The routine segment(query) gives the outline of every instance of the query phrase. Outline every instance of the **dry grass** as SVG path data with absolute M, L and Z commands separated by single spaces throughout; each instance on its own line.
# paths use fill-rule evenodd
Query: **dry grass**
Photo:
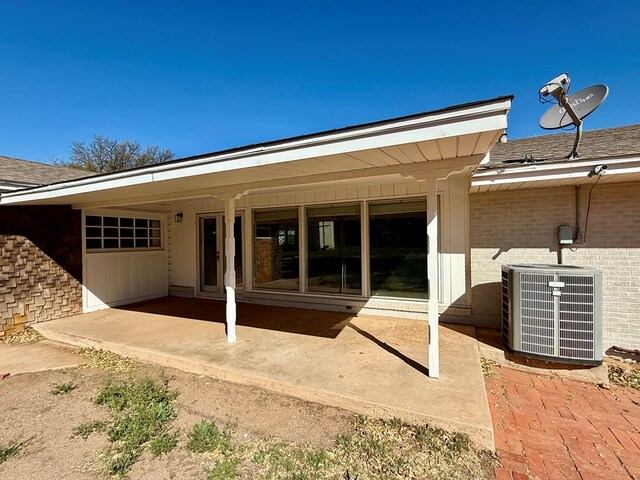
M 80 349 L 76 349 L 73 353 L 83 356 L 90 360 L 87 364 L 80 366 L 80 368 L 97 368 L 115 373 L 120 373 L 129 372 L 135 370 L 137 367 L 136 363 L 130 359 L 107 351 L 94 349 L 95 348 L 82 348 Z
M 242 444 L 232 444 L 223 449 L 211 448 L 207 454 L 210 463 L 209 478 L 217 480 L 244 478 L 271 480 L 319 480 L 348 479 L 352 480 L 459 479 L 492 479 L 496 460 L 490 452 L 476 449 L 467 436 L 428 426 L 413 426 L 396 419 L 388 421 L 374 420 L 367 417 L 359 417 L 350 433 L 337 437 L 333 449 L 324 449 L 284 442 L 271 438 L 263 438 Z
M 499 367 L 498 363 L 490 359 L 483 357 L 481 357 L 481 364 L 482 372 L 485 377 L 489 377 L 493 376 L 494 372 L 493 371 L 493 367 Z
M 6 337 L 0 340 L 0 343 L 9 344 L 16 344 L 33 343 L 38 342 L 44 339 L 44 338 L 41 334 L 31 327 L 27 327 L 21 332 L 17 332 Z
M 610 382 L 626 387 L 628 387 L 640 390 L 640 367 L 632 367 L 624 368 L 620 366 L 608 365 L 608 374 Z

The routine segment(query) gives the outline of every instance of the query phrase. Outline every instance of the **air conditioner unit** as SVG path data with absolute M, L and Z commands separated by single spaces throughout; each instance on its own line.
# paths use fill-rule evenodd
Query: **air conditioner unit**
M 519 264 L 521 265 L 502 265 L 502 336 L 504 345 L 511 351 L 527 356 L 546 360 L 587 365 L 598 365 L 602 363 L 602 275 L 600 271 L 590 268 L 564 265 Z

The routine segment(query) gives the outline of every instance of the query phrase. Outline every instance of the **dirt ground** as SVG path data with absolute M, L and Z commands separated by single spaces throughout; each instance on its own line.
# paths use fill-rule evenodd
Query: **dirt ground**
M 77 368 L 16 375 L 0 381 L 0 447 L 15 442 L 22 442 L 23 446 L 17 455 L 0 464 L 0 478 L 15 479 L 88 479 L 105 478 L 100 457 L 108 443 L 105 434 L 92 434 L 86 440 L 72 435 L 73 429 L 84 422 L 107 419 L 107 410 L 91 402 L 108 378 L 127 378 L 131 375 L 164 375 L 171 389 L 180 391 L 176 405 L 177 417 L 172 424 L 180 431 L 179 445 L 186 443 L 186 433 L 197 422 L 204 418 L 215 421 L 220 425 L 233 425 L 233 436 L 239 441 L 268 436 L 273 436 L 288 441 L 320 447 L 331 447 L 337 435 L 350 430 L 354 417 L 349 412 L 272 393 L 258 388 L 234 384 L 170 369 L 139 365 L 135 372 L 115 374 L 98 368 Z M 154 459 L 147 451 L 134 466 L 127 478 L 135 479 L 187 479 L 206 478 L 206 460 L 177 447 L 166 455 Z M 51 395 L 51 388 L 62 383 L 71 383 L 77 385 L 76 389 L 64 395 Z

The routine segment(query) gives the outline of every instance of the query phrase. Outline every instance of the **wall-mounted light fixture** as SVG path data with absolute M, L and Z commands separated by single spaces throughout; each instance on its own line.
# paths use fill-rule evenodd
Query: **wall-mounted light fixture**
M 177 223 L 181 223 L 183 218 L 183 213 L 181 212 L 177 212 L 175 215 L 175 222 Z

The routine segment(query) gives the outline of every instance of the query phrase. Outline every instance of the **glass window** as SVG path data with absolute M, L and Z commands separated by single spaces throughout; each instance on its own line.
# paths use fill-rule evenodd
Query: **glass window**
M 86 248 L 91 250 L 110 249 L 161 248 L 162 244 L 161 240 L 162 234 L 161 221 L 154 219 L 122 217 L 88 215 L 85 219 L 85 226 Z
M 113 226 L 117 227 L 118 225 L 118 217 L 103 217 L 103 225 L 106 226 Z
M 101 226 L 102 224 L 102 217 L 98 216 L 87 216 L 85 222 L 87 226 Z
M 426 200 L 419 199 L 373 204 L 369 206 L 370 255 L 370 282 L 372 295 L 392 296 L 416 298 L 428 298 L 427 265 L 427 229 Z
M 362 290 L 361 274 L 362 270 L 361 257 L 361 224 L 360 205 L 333 205 L 306 209 L 308 232 L 307 240 L 308 282 L 308 290 L 312 292 L 361 294 Z
M 86 242 L 86 248 L 91 249 L 98 249 L 102 248 L 102 240 L 100 239 L 87 239 Z
M 89 227 L 89 225 L 86 229 L 86 236 L 89 237 L 98 237 L 98 238 L 102 236 L 102 229 L 99 227 Z
M 254 285 L 258 288 L 298 291 L 299 287 L 299 254 L 298 213 L 297 209 L 255 212 L 254 255 Z

